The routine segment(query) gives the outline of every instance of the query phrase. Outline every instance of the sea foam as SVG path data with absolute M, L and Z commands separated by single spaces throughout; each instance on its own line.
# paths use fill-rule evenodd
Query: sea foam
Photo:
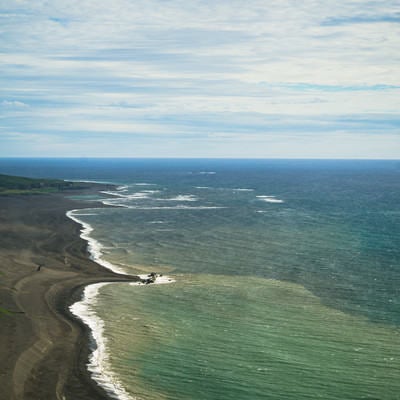
M 108 394 L 111 398 L 121 400 L 135 400 L 125 390 L 117 378 L 112 372 L 110 367 L 109 356 L 107 349 L 107 340 L 104 334 L 104 323 L 96 314 L 93 308 L 97 301 L 97 296 L 100 289 L 110 283 L 98 283 L 85 287 L 82 300 L 71 305 L 69 309 L 74 315 L 80 319 L 90 328 L 93 340 L 92 345 L 92 350 L 87 367 L 92 377 Z
M 190 195 L 178 195 L 174 197 L 164 199 L 160 198 L 156 200 L 165 201 L 174 201 L 191 202 L 198 201 L 198 199 L 196 196 L 192 195 L 188 194 Z
M 127 200 L 134 199 L 145 199 L 149 198 L 150 195 L 161 192 L 158 190 L 144 190 L 142 191 L 129 194 L 124 194 L 123 191 L 104 191 L 100 192 L 102 193 L 113 196 L 123 199 L 129 199 Z
M 277 199 L 276 196 L 268 195 L 270 196 L 262 195 L 258 195 L 260 196 L 255 196 L 259 199 L 266 202 L 271 203 L 284 203 L 284 201 L 280 199 Z
M 128 203 L 131 201 L 141 200 L 145 200 L 150 198 L 150 196 L 154 194 L 159 192 L 159 190 L 145 190 L 143 191 L 137 192 L 129 194 L 124 194 L 119 191 L 115 192 L 109 191 L 103 191 L 102 193 L 114 196 L 113 198 L 103 199 L 100 201 L 105 205 L 110 205 L 108 206 L 127 208 L 131 208 Z
M 123 197 L 127 196 L 122 193 L 123 191 L 123 190 L 119 191 L 100 191 L 100 193 L 109 195 L 119 197 Z
M 126 208 L 141 210 L 203 210 L 220 209 L 225 208 L 227 207 L 217 206 L 189 206 L 185 205 L 167 206 L 139 206 L 133 205 L 131 206 L 126 206 Z
M 83 183 L 90 183 L 105 184 L 114 185 L 114 183 L 109 181 L 101 180 L 90 180 L 72 179 L 65 179 L 64 181 L 72 182 Z
M 107 340 L 104 334 L 104 323 L 102 319 L 98 317 L 93 308 L 96 303 L 99 291 L 102 287 L 112 283 L 97 283 L 85 287 L 83 294 L 82 300 L 77 302 L 70 306 L 70 311 L 87 325 L 91 331 L 92 337 L 92 349 L 87 367 L 92 377 L 108 394 L 111 398 L 119 400 L 135 400 L 136 398 L 129 395 L 110 368 L 109 355 L 107 351 Z M 65 213 L 69 218 L 82 226 L 81 233 L 81 238 L 87 241 L 89 254 L 91 259 L 101 265 L 117 273 L 125 274 L 125 271 L 103 259 L 101 250 L 103 247 L 100 242 L 90 236 L 93 229 L 91 225 L 81 220 L 74 214 L 80 210 L 72 210 Z M 158 276 L 153 284 L 165 284 L 174 282 L 176 281 L 168 276 Z M 96 215 L 91 213 L 87 212 L 78 215 Z M 146 279 L 149 275 L 142 275 L 140 279 Z M 132 282 L 131 285 L 137 285 L 142 284 L 139 282 Z
M 124 270 L 111 263 L 107 261 L 102 258 L 103 253 L 101 251 L 103 247 L 101 243 L 89 235 L 93 230 L 91 225 L 79 219 L 75 213 L 80 210 L 72 210 L 65 213 L 68 217 L 82 226 L 81 233 L 81 238 L 87 241 L 88 245 L 88 249 L 90 256 L 92 260 L 106 268 L 111 270 L 114 272 L 122 274 L 127 274 Z

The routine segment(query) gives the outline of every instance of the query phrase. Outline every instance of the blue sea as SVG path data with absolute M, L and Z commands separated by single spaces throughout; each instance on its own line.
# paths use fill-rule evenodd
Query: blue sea
M 127 159 L 0 159 L 0 173 L 114 183 L 115 190 L 95 196 L 75 196 L 88 203 L 87 209 L 72 211 L 69 215 L 81 224 L 93 258 L 107 267 L 130 274 L 161 273 L 160 284 L 136 285 L 121 283 L 92 285 L 87 288 L 83 300 L 73 306 L 73 311 L 91 326 L 97 345 L 88 367 L 96 380 L 117 399 L 212 400 L 269 399 L 273 400 L 332 399 L 400 399 L 400 161 L 303 160 Z M 96 208 L 96 201 L 100 201 L 116 207 Z

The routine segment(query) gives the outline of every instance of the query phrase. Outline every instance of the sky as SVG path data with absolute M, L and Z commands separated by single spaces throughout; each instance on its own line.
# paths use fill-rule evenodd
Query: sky
M 242 158 L 355 158 L 400 159 L 400 1 L 320 0 L 102 0 L 0 0 L 0 157 L 219 157 Z

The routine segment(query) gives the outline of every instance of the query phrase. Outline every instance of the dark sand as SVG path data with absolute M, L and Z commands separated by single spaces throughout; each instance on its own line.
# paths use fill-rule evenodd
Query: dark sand
M 0 400 L 29 399 L 42 400 L 46 399 L 87 400 L 108 399 L 106 393 L 90 377 L 86 367 L 89 351 L 89 333 L 87 328 L 70 314 L 68 307 L 80 298 L 84 286 L 91 283 L 106 281 L 118 281 L 136 278 L 118 275 L 102 267 L 89 259 L 86 242 L 79 237 L 81 227 L 66 216 L 66 211 L 78 208 L 88 208 L 87 204 L 70 200 L 61 195 L 31 195 L 27 196 L 0 197 L 0 306 L 13 312 L 8 315 L 0 314 Z M 41 268 L 37 270 L 39 263 Z

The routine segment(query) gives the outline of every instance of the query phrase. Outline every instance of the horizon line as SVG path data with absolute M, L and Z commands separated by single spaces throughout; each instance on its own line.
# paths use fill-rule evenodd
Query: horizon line
M 46 159 L 51 160 L 60 159 L 76 159 L 85 160 L 95 159 L 114 160 L 118 159 L 123 160 L 244 160 L 248 161 L 255 160 L 302 160 L 306 161 L 310 160 L 321 161 L 400 161 L 400 158 L 375 158 L 359 157 L 355 158 L 349 157 L 332 157 L 327 158 L 323 157 L 176 157 L 163 157 L 143 156 L 139 157 L 115 156 L 0 156 L 0 159 Z

